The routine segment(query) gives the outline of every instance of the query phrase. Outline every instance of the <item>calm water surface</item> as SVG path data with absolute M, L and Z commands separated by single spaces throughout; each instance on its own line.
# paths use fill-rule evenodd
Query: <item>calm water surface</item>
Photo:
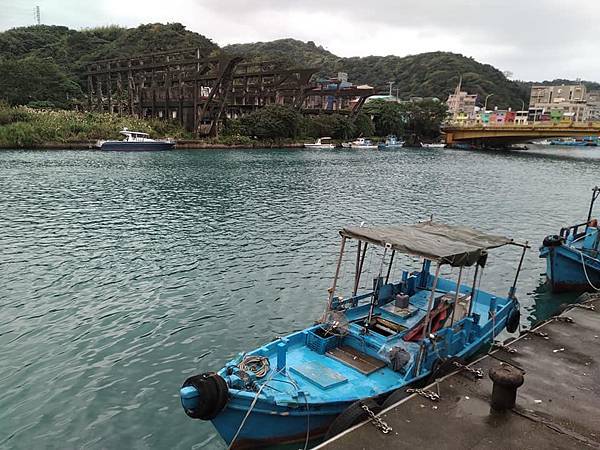
M 523 326 L 543 317 L 568 297 L 551 297 L 542 286 L 544 267 L 536 251 L 544 235 L 556 232 L 564 224 L 585 218 L 591 187 L 599 182 L 600 149 L 537 149 L 526 152 L 477 153 L 438 149 L 406 149 L 388 152 L 259 150 L 237 151 L 180 151 L 160 153 L 106 153 L 79 151 L 5 151 L 0 153 L 0 274 L 0 448 L 194 448 L 223 449 L 223 445 L 210 424 L 188 419 L 179 406 L 178 387 L 191 374 L 218 368 L 236 353 L 311 323 L 321 312 L 337 251 L 339 226 L 364 222 L 376 225 L 413 222 L 433 217 L 531 241 L 534 248 L 527 257 L 518 291 L 523 307 Z M 512 281 L 519 251 L 508 248 L 493 253 L 481 287 L 503 293 Z

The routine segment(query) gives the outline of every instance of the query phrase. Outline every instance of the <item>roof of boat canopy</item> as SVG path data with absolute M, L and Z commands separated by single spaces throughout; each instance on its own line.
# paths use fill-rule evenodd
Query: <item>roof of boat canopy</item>
M 402 225 L 371 227 L 363 227 L 353 226 L 344 228 L 339 232 L 342 236 L 368 242 L 376 245 L 383 246 L 389 245 L 392 249 L 399 252 L 423 257 L 430 260 L 457 267 L 464 266 L 470 266 L 476 263 L 483 267 L 487 258 L 487 250 L 510 244 L 524 246 L 507 237 L 489 234 L 469 228 L 449 225 L 437 222 L 428 221 L 411 225 Z

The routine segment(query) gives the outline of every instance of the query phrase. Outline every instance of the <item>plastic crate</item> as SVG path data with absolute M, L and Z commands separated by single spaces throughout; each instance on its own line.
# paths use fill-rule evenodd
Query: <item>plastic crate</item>
M 307 335 L 307 346 L 316 353 L 323 354 L 339 345 L 340 337 L 336 335 L 331 335 L 324 337 L 319 335 L 314 331 L 310 331 Z

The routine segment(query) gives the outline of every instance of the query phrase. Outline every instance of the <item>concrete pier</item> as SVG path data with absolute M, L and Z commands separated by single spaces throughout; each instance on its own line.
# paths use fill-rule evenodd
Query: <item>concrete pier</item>
M 388 450 L 394 448 L 419 449 L 563 449 L 600 448 L 600 295 L 584 295 L 580 304 L 571 306 L 560 315 L 544 323 L 510 343 L 507 348 L 497 349 L 468 366 L 482 370 L 485 375 L 481 379 L 464 369 L 449 375 L 425 388 L 440 394 L 440 400 L 435 402 L 415 393 L 378 415 L 394 430 L 385 435 L 369 422 L 358 425 L 315 448 L 331 450 L 377 449 Z M 507 364 L 518 369 L 524 374 L 524 384 L 518 389 L 515 408 L 504 411 L 496 411 L 490 407 L 492 388 L 489 370 Z

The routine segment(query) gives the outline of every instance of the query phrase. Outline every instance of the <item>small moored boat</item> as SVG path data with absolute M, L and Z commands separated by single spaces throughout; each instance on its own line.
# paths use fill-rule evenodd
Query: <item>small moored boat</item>
M 332 138 L 328 137 L 321 137 L 323 138 L 318 138 L 315 143 L 305 143 L 304 146 L 305 148 L 326 149 L 331 149 L 335 148 L 335 146 L 332 142 Z
M 141 132 L 131 131 L 125 128 L 119 132 L 126 137 L 122 140 L 101 140 L 96 143 L 96 145 L 100 150 L 111 151 L 159 151 L 172 149 L 175 145 L 175 141 L 169 140 L 157 140 L 149 138 L 149 134 Z
M 541 246 L 539 256 L 546 259 L 546 278 L 553 292 L 578 291 L 593 291 L 600 290 L 600 230 L 597 219 L 592 219 L 593 206 L 600 193 L 600 187 L 593 187 L 592 196 L 587 218 L 585 222 L 562 228 L 557 235 L 550 235 L 545 237 Z
M 471 229 L 427 221 L 419 224 L 379 227 L 346 227 L 341 230 L 341 247 L 324 314 L 317 324 L 278 339 L 237 357 L 216 373 L 210 372 L 188 377 L 180 390 L 181 403 L 188 417 L 211 421 L 230 448 L 256 448 L 273 445 L 300 443 L 307 447 L 309 440 L 334 435 L 382 408 L 397 402 L 407 387 L 461 366 L 461 362 L 492 342 L 504 328 L 513 333 L 519 326 L 519 305 L 515 295 L 517 279 L 527 246 L 505 237 L 487 234 Z M 489 249 L 510 244 L 522 246 L 522 251 L 516 277 L 506 297 L 478 290 L 477 283 L 487 260 Z M 395 256 L 401 253 L 424 258 L 418 271 L 402 270 L 400 279 L 393 280 Z M 344 257 L 352 242 L 357 243 L 350 259 L 354 277 L 345 277 L 340 273 Z M 369 287 L 360 291 L 367 249 L 371 255 L 373 279 L 366 282 Z M 457 271 L 457 281 L 441 277 L 442 266 L 445 272 Z M 462 284 L 468 271 L 472 276 L 472 283 Z M 339 291 L 347 287 L 350 295 L 342 296 Z M 436 265 L 434 274 L 430 273 L 431 263 Z
M 388 137 L 387 135 L 385 142 L 378 144 L 378 148 L 381 149 L 392 149 L 399 148 L 403 147 L 403 146 L 405 142 L 401 140 L 400 140 L 394 135 L 389 135 Z
M 444 143 L 421 143 L 421 147 L 426 148 L 445 148 L 446 144 Z
M 363 138 L 359 138 L 352 142 L 351 143 L 351 148 L 364 149 L 376 149 L 378 148 L 377 144 L 372 143 L 372 141 L 368 139 Z

